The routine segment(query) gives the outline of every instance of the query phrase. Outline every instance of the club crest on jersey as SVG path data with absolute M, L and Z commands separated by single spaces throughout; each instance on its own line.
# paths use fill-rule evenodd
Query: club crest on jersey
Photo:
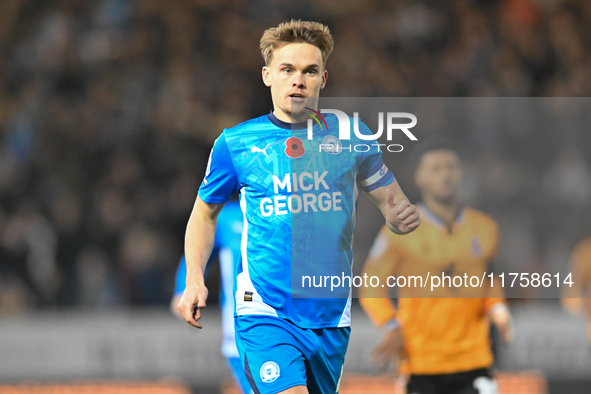
M 296 137 L 289 137 L 285 142 L 286 147 L 284 152 L 291 158 L 298 158 L 302 156 L 305 152 L 305 148 L 303 147 L 303 143 L 301 139 Z
M 280 375 L 280 369 L 277 363 L 273 361 L 267 361 L 261 366 L 260 371 L 260 377 L 263 383 L 271 383 L 278 379 Z
M 322 140 L 320 146 L 321 150 L 332 155 L 339 154 L 342 150 L 342 143 L 339 138 L 333 135 L 326 135 Z
M 482 252 L 482 247 L 479 239 L 477 236 L 473 236 L 471 240 L 471 250 L 472 254 L 474 257 L 478 257 L 482 255 L 483 251 Z

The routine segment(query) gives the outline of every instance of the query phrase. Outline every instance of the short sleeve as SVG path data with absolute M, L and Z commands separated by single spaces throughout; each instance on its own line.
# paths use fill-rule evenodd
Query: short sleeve
M 215 141 L 210 154 L 206 170 L 205 176 L 198 192 L 200 198 L 207 203 L 225 203 L 240 189 L 240 185 L 226 141 L 224 133 Z
M 394 175 L 387 167 L 383 161 L 382 156 L 382 152 L 376 148 L 372 148 L 370 151 L 360 153 L 360 164 L 358 176 L 358 180 L 361 186 L 366 192 L 370 192 L 381 187 L 389 184 L 394 181 Z M 364 134 L 371 134 L 371 132 L 364 123 L 360 122 L 360 132 Z

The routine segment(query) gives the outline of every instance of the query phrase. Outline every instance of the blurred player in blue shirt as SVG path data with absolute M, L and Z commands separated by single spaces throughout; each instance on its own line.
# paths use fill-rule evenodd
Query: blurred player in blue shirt
M 240 249 L 243 219 L 242 212 L 237 201 L 231 201 L 224 206 L 218 218 L 218 224 L 212 256 L 217 253 L 220 265 L 221 280 L 220 297 L 223 337 L 221 352 L 226 358 L 236 380 L 244 393 L 252 393 L 241 364 L 235 341 L 234 324 L 234 287 L 235 279 L 240 262 Z M 172 311 L 178 314 L 177 305 L 186 287 L 186 261 L 184 255 L 180 261 L 177 271 L 173 298 L 171 304 Z
M 260 46 L 265 62 L 262 72 L 263 83 L 270 88 L 274 107 L 271 113 L 224 130 L 212 148 L 205 176 L 188 223 L 185 241 L 185 252 L 187 259 L 187 286 L 177 308 L 188 323 L 200 329 L 200 310 L 206 306 L 207 292 L 203 279 L 203 272 L 213 246 L 218 212 L 233 194 L 240 191 L 240 204 L 244 217 L 241 251 L 241 264 L 236 283 L 236 342 L 247 378 L 254 393 L 338 393 L 350 330 L 350 284 L 328 299 L 326 289 L 306 289 L 297 279 L 307 275 L 352 275 L 352 242 L 355 225 L 359 187 L 370 196 L 383 213 L 389 230 L 402 234 L 409 233 L 421 224 L 415 206 L 411 205 L 383 161 L 379 149 L 360 153 L 351 147 L 364 141 L 356 134 L 347 140 L 339 140 L 340 119 L 335 115 L 326 115 L 323 126 L 318 123 L 313 129 L 314 138 L 309 139 L 306 121 L 310 110 L 317 110 L 316 99 L 327 81 L 326 61 L 333 48 L 332 36 L 326 26 L 313 22 L 291 21 L 265 31 Z M 342 148 L 328 152 L 321 149 L 328 142 Z M 361 134 L 371 133 L 364 124 L 360 124 Z

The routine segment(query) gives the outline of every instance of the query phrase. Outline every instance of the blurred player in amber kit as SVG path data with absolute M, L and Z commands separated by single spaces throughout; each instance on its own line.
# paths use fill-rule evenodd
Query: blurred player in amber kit
M 388 295 L 388 287 L 367 287 L 360 290 L 361 304 L 373 322 L 387 331 L 373 353 L 374 359 L 384 366 L 395 364 L 401 374 L 410 376 L 407 386 L 407 394 L 470 394 L 497 393 L 496 384 L 489 370 L 493 363 L 488 325 L 492 319 L 505 343 L 511 340 L 511 318 L 505 299 L 501 297 L 491 298 L 491 289 L 484 290 L 475 297 L 476 293 L 465 292 L 464 288 L 444 290 L 445 298 L 434 298 L 435 294 L 417 293 L 407 288 L 399 288 L 397 309 Z M 423 225 L 416 231 L 403 237 L 395 238 L 384 227 L 379 233 L 364 268 L 366 275 L 380 277 L 381 283 L 385 283 L 389 275 L 423 275 L 427 272 L 436 275 L 463 276 L 466 272 L 470 275 L 487 271 L 496 253 L 498 240 L 498 225 L 484 213 L 461 205 L 457 199 L 462 173 L 459 156 L 452 146 L 439 143 L 424 147 L 417 159 L 415 179 L 423 201 L 418 207 Z
M 565 308 L 571 312 L 579 314 L 586 314 L 588 321 L 587 337 L 591 344 L 591 250 L 591 237 L 588 237 L 577 244 L 574 249 L 571 255 L 570 266 L 570 271 L 572 274 L 572 287 L 563 287 L 562 299 L 562 303 Z

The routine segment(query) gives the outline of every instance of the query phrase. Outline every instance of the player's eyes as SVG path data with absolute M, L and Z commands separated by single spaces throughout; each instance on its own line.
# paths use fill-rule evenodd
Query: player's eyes
M 291 73 L 292 71 L 291 69 L 285 68 L 281 70 L 286 73 Z
M 307 74 L 313 75 L 317 74 L 317 71 L 315 70 L 309 70 L 308 69 Z

